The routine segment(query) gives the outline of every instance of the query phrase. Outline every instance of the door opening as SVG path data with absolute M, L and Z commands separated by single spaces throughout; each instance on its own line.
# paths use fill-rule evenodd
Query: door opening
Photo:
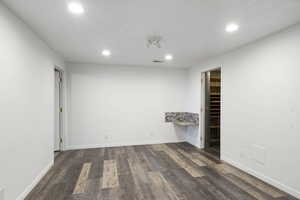
M 203 116 L 205 120 L 204 121 L 205 126 L 204 131 L 204 150 L 209 153 L 219 158 L 220 158 L 220 150 L 221 146 L 220 139 L 221 139 L 220 134 L 220 127 L 221 119 L 220 121 L 221 113 L 221 69 L 219 68 L 204 73 L 204 77 L 205 81 L 204 80 L 205 87 L 203 87 L 204 91 L 203 93 L 205 98 L 204 99 L 204 107 L 205 107 Z
M 63 72 L 60 70 L 56 68 L 55 69 L 55 125 L 54 144 L 54 152 L 59 152 L 63 150 Z

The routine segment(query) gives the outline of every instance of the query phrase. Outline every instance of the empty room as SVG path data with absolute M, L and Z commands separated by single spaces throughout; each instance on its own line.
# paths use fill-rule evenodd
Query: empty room
M 111 0 L 0 0 L 0 200 L 295 200 L 300 199 L 300 103 L 300 0 Z

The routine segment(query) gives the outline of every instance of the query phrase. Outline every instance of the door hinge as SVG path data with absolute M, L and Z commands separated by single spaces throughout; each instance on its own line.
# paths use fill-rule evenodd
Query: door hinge
M 63 112 L 63 108 L 60 108 L 60 112 Z
M 64 142 L 63 141 L 61 137 L 60 139 L 60 143 Z

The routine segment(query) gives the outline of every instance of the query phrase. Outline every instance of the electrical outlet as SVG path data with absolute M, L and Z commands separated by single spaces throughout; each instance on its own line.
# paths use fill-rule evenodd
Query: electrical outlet
M 0 188 L 0 200 L 4 200 L 4 189 L 2 188 Z

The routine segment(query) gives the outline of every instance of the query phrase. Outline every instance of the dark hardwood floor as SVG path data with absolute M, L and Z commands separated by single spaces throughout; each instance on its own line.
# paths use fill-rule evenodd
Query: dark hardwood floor
M 289 200 L 296 199 L 277 189 L 227 164 L 223 163 L 206 153 L 201 151 L 186 143 L 177 143 L 175 144 L 149 145 L 138 146 L 118 147 L 78 150 L 62 152 L 56 157 L 54 166 L 28 196 L 25 200 L 256 200 Z

